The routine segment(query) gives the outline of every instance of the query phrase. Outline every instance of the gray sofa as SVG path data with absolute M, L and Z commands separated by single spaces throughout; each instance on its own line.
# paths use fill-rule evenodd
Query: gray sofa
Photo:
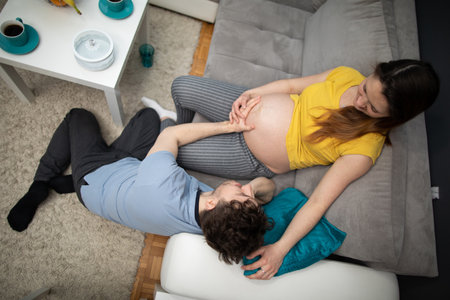
M 205 72 L 207 77 L 251 88 L 279 79 L 297 77 L 317 73 L 337 66 L 344 65 L 356 68 L 368 76 L 377 62 L 403 58 L 419 58 L 419 52 L 414 0 L 280 0 L 276 1 L 256 0 L 220 0 L 219 7 Z M 392 146 L 385 146 L 381 155 L 372 170 L 349 186 L 326 213 L 327 219 L 347 234 L 347 238 L 335 254 L 355 260 L 377 270 L 382 270 L 400 274 L 435 277 L 438 273 L 437 266 L 426 131 L 423 114 L 391 132 Z M 294 186 L 309 196 L 328 167 L 318 166 L 276 176 L 277 191 Z M 219 184 L 223 179 L 193 172 L 197 177 L 213 186 Z

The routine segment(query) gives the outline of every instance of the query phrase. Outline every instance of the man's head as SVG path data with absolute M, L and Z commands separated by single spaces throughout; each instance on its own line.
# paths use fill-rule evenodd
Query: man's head
M 257 203 L 254 197 L 252 188 L 250 184 L 242 185 L 234 181 L 226 181 L 208 196 L 205 206 L 205 209 L 200 212 L 200 219 L 201 227 L 207 242 L 212 248 L 219 252 L 219 257 L 227 263 L 239 262 L 243 256 L 248 255 L 262 246 L 264 241 L 264 234 L 271 226 L 263 210 Z

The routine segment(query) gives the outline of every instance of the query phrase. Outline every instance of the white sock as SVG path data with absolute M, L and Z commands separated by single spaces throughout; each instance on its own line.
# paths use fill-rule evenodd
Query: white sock
M 172 119 L 175 121 L 177 120 L 177 116 L 175 112 L 168 110 L 167 110 L 162 107 L 154 100 L 150 99 L 146 97 L 142 97 L 141 100 L 146 107 L 149 107 L 154 109 L 158 114 L 160 118 L 167 117 Z

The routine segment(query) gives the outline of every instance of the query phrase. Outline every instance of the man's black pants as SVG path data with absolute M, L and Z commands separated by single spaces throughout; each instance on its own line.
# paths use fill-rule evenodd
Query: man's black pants
M 51 140 L 45 153 L 42 157 L 36 172 L 34 180 L 39 181 L 48 181 L 53 178 L 62 174 L 71 164 L 74 187 L 79 199 L 83 203 L 80 192 L 81 185 L 86 184 L 83 178 L 85 175 L 94 171 L 101 166 L 112 163 L 126 157 L 132 157 L 143 160 L 154 143 L 160 132 L 160 119 L 156 112 L 150 108 L 145 108 L 138 112 L 130 121 L 121 134 L 112 144 L 108 146 L 102 137 L 99 125 L 94 115 L 90 112 L 84 109 L 73 109 L 69 112 L 56 130 Z

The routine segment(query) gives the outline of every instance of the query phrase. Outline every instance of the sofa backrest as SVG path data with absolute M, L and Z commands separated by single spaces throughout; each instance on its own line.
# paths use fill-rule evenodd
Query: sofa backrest
M 375 65 L 379 62 L 398 59 L 398 41 L 395 18 L 395 13 L 393 9 L 393 2 L 389 0 L 328 0 L 307 20 L 305 28 L 302 64 L 302 75 L 305 76 L 314 74 L 343 65 L 352 67 L 358 70 L 364 75 L 369 75 L 373 70 Z

